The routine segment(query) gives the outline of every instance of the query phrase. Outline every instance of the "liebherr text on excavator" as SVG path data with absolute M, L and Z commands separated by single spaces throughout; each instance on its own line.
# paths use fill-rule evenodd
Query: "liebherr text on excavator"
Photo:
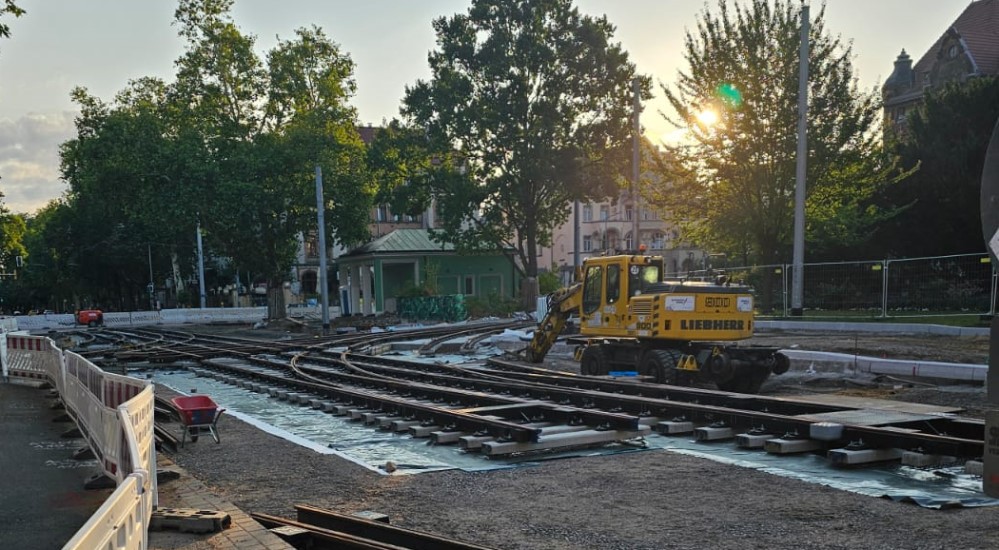
M 576 355 L 583 375 L 607 375 L 617 371 L 637 372 L 659 383 L 682 384 L 697 380 L 715 383 L 720 390 L 755 394 L 771 374 L 781 374 L 789 369 L 789 360 L 775 348 L 735 344 L 753 335 L 754 303 L 750 287 L 724 281 L 702 282 L 663 279 L 664 263 L 662 256 L 617 255 L 584 259 L 581 279 L 549 296 L 548 312 L 540 322 L 526 351 L 529 362 L 541 363 L 572 315 L 579 315 L 581 336 L 570 337 L 568 342 L 578 344 Z

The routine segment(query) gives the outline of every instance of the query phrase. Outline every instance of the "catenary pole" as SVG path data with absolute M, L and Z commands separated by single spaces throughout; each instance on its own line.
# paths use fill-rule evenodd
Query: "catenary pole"
M 633 226 L 632 231 L 632 251 L 638 251 L 640 246 L 639 231 L 640 208 L 639 205 L 639 188 L 641 148 L 640 137 L 641 128 L 640 123 L 641 102 L 640 91 L 640 81 L 638 77 L 634 77 L 633 82 L 633 130 L 632 187 L 631 191 L 632 197 Z
M 800 68 L 799 73 L 798 108 L 799 113 L 798 128 L 794 223 L 792 285 L 792 300 L 791 315 L 800 317 L 803 313 L 803 279 L 806 176 L 807 144 L 807 98 L 809 39 L 809 7 L 807 1 L 802 3 L 801 12 L 801 31 L 799 61 Z
M 199 304 L 201 309 L 206 309 L 206 296 L 204 276 L 204 261 L 203 254 L 202 237 L 200 227 L 200 219 L 197 223 L 196 239 L 197 245 L 198 261 L 199 283 Z
M 330 328 L 328 289 L 328 283 L 325 228 L 324 213 L 325 215 L 325 205 L 321 167 L 317 164 L 316 169 L 316 189 L 319 256 L 320 263 L 319 270 L 319 282 L 321 290 L 320 294 L 322 317 L 322 329 L 324 334 L 328 333 Z

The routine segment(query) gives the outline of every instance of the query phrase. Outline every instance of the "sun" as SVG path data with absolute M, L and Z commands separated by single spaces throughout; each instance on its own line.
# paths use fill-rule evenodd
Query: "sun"
M 715 125 L 719 122 L 719 115 L 715 110 L 711 109 L 704 109 L 695 116 L 700 124 L 706 127 L 711 127 Z

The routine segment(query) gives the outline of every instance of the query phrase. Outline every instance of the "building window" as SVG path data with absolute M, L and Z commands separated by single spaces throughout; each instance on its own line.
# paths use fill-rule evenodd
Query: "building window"
M 583 222 L 589 222 L 593 220 L 593 213 L 591 205 L 585 205 L 583 208 Z
M 319 254 L 318 236 L 314 234 L 310 234 L 305 243 L 305 256 L 308 258 L 318 258 Z
M 591 252 L 593 248 L 593 241 L 592 237 L 587 235 L 583 237 L 582 241 L 582 247 L 584 252 Z
M 464 283 L 463 294 L 468 295 L 474 295 L 474 275 L 466 275 L 464 278 Z
M 600 219 L 601 221 L 605 221 L 609 219 L 609 206 L 605 205 L 601 205 L 600 208 Z
M 389 220 L 389 212 L 388 205 L 379 205 L 376 210 L 375 216 L 376 222 L 385 222 Z
M 957 57 L 959 50 L 957 45 L 951 45 L 948 51 L 949 58 L 953 59 Z
M 664 249 L 664 237 L 663 233 L 657 231 L 653 234 L 652 239 L 652 248 L 656 250 L 660 250 Z
M 634 220 L 634 209 L 632 206 L 628 206 L 625 211 L 626 219 L 627 221 L 631 221 Z

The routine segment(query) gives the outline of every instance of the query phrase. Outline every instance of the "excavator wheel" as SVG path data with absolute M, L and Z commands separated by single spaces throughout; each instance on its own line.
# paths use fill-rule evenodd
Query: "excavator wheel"
M 681 353 L 676 350 L 670 350 L 654 349 L 647 351 L 641 362 L 640 370 L 641 374 L 653 377 L 656 383 L 674 385 L 678 383 L 678 374 L 676 369 Z
M 605 375 L 609 372 L 608 367 L 608 363 L 605 351 L 600 345 L 589 345 L 583 351 L 580 364 L 581 374 L 589 376 L 596 376 Z
M 770 368 L 758 365 L 753 367 L 738 370 L 734 377 L 725 382 L 718 382 L 716 384 L 720 390 L 739 393 L 754 394 L 759 393 L 762 385 L 769 377 L 770 373 Z

